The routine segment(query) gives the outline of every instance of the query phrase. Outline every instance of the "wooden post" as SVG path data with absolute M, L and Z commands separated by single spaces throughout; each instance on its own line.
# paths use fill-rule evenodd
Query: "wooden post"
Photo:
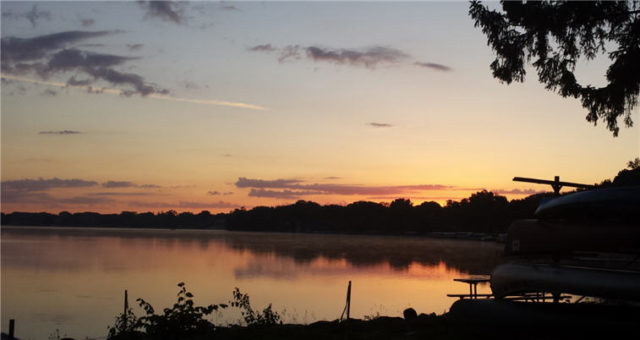
M 350 309 L 351 291 L 351 282 L 350 280 L 348 284 L 347 299 L 347 306 L 346 304 L 347 312 L 347 320 L 351 319 L 350 318 Z
M 14 319 L 10 319 L 9 322 L 9 330 L 8 339 L 10 340 L 14 340 L 15 322 L 15 320 Z
M 124 304 L 123 321 L 124 329 L 128 328 L 127 327 L 127 313 L 129 308 L 128 307 L 128 294 L 127 290 L 125 290 L 124 295 Z

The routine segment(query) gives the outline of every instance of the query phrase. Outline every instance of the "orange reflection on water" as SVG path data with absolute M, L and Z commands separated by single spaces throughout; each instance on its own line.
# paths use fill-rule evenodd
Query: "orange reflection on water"
M 502 246 L 490 243 L 398 237 L 256 233 L 240 233 L 217 231 L 188 231 L 60 228 L 2 228 L 2 328 L 6 329 L 9 317 L 17 320 L 19 338 L 45 339 L 57 329 L 74 338 L 106 336 L 106 328 L 121 311 L 123 290 L 128 289 L 131 306 L 135 298 L 142 297 L 158 309 L 175 304 L 178 282 L 185 282 L 194 295 L 196 304 L 227 303 L 235 286 L 248 295 L 254 308 L 261 309 L 271 302 L 275 310 L 283 313 L 285 322 L 307 323 L 338 318 L 344 307 L 347 282 L 352 281 L 352 316 L 358 318 L 376 314 L 400 316 L 404 308 L 413 307 L 420 313 L 443 313 L 453 301 L 445 294 L 466 292 L 467 286 L 451 281 L 457 276 L 488 273 L 497 261 Z M 237 311 L 226 310 L 214 319 L 219 323 L 235 322 L 241 317 Z M 139 315 L 143 312 L 137 307 L 133 310 Z

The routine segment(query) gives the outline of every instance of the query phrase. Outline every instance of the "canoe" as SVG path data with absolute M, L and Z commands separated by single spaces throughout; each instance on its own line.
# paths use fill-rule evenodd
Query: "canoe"
M 580 267 L 573 267 L 543 264 L 518 264 L 513 263 L 496 266 L 491 276 L 490 285 L 492 292 L 496 298 L 503 298 L 509 296 L 514 296 L 526 293 L 543 292 L 558 294 L 568 294 L 603 298 L 608 299 L 617 299 L 635 301 L 640 301 L 640 272 L 632 271 L 609 270 Z
M 620 186 L 573 193 L 545 201 L 540 204 L 535 213 L 537 218 L 567 218 L 590 219 L 594 218 L 611 219 L 631 219 L 637 223 L 635 227 L 640 227 L 640 186 Z

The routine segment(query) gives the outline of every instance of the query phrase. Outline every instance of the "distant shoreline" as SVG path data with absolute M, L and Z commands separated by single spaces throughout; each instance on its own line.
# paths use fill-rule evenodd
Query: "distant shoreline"
M 112 226 L 65 226 L 51 225 L 47 226 L 27 225 L 1 225 L 0 228 L 23 229 L 97 229 L 114 231 L 119 230 L 139 230 L 143 231 L 147 230 L 172 231 L 211 231 L 248 233 L 255 232 L 263 233 L 284 234 L 327 235 L 373 236 L 396 237 L 414 237 L 434 239 L 460 240 L 504 243 L 505 234 L 500 234 L 494 235 L 486 233 L 462 232 L 433 232 L 422 234 L 375 234 L 324 232 L 317 231 L 303 232 L 262 231 L 242 230 L 233 230 L 214 228 L 198 228 L 182 227 L 178 228 L 160 227 L 134 227 Z
M 444 207 L 435 202 L 425 202 L 415 207 L 409 199 L 397 199 L 389 204 L 361 201 L 342 206 L 338 205 L 322 205 L 309 201 L 299 201 L 293 204 L 273 207 L 260 206 L 249 210 L 237 209 L 231 212 L 215 214 L 205 211 L 196 214 L 189 212 L 179 213 L 173 210 L 157 213 L 124 211 L 118 214 L 103 214 L 92 212 L 69 213 L 64 211 L 57 214 L 24 212 L 1 213 L 1 225 L 24 226 L 43 226 L 147 228 L 176 229 L 211 229 L 237 231 L 333 234 L 420 236 L 439 238 L 488 240 L 498 240 L 500 234 L 506 233 L 508 227 L 514 220 L 532 218 L 539 202 L 551 194 L 533 195 L 521 200 L 508 201 L 505 197 L 483 190 L 459 202 L 449 202 Z

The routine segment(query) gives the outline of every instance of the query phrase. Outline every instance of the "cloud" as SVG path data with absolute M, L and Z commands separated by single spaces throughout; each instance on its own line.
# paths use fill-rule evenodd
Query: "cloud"
M 316 183 L 308 184 L 296 179 L 283 179 L 271 180 L 251 179 L 240 177 L 235 184 L 237 188 L 251 188 L 250 195 L 272 195 L 269 197 L 275 197 L 276 195 L 293 197 L 295 194 L 302 195 L 322 195 L 326 194 L 349 195 L 362 195 L 375 196 L 398 195 L 424 191 L 453 190 L 453 186 L 434 184 L 404 185 L 392 186 L 373 186 L 351 185 L 324 183 Z M 285 190 L 276 192 L 270 191 L 260 191 L 257 189 L 288 189 L 290 193 Z M 296 192 L 291 192 L 291 190 L 296 190 Z
M 314 191 L 300 191 L 284 190 L 280 191 L 274 190 L 258 189 L 252 188 L 247 196 L 254 197 L 276 198 L 283 199 L 296 199 L 302 196 L 309 195 L 319 195 L 323 193 Z
M 278 50 L 270 44 L 261 44 L 263 45 L 258 45 L 248 48 L 249 51 L 260 52 L 272 52 Z
M 403 63 L 412 60 L 411 56 L 407 53 L 398 49 L 384 46 L 374 46 L 360 49 L 344 48 L 327 48 L 316 46 L 312 46 L 288 45 L 284 47 L 277 47 L 269 43 L 258 45 L 248 48 L 249 51 L 270 53 L 271 52 L 279 52 L 278 59 L 280 63 L 290 60 L 297 60 L 304 57 L 315 62 L 327 62 L 341 65 L 362 66 L 373 69 L 380 64 L 386 64 L 390 65 Z M 451 71 L 452 69 L 446 65 L 416 61 L 413 64 L 420 67 L 433 69 L 440 71 Z
M 531 195 L 545 192 L 541 191 L 530 188 L 526 189 L 511 189 L 507 190 L 505 189 L 501 189 L 489 190 L 495 194 L 508 195 Z
M 90 77 L 83 80 L 81 86 L 87 86 L 98 80 L 102 80 L 116 86 L 125 86 L 119 93 L 128 96 L 135 94 L 146 96 L 153 94 L 167 95 L 169 91 L 149 83 L 141 76 L 136 74 L 117 71 L 114 67 L 139 58 L 89 52 L 67 47 L 71 44 L 83 40 L 117 33 L 113 31 L 100 31 L 96 32 L 82 31 L 70 31 L 24 39 L 12 37 L 2 38 L 2 72 L 18 75 L 29 73 L 34 73 L 43 79 L 48 79 L 52 74 L 73 72 Z M 75 75 L 67 82 L 73 85 L 75 80 Z
M 86 18 L 88 19 L 81 19 L 81 24 L 83 27 L 87 27 L 91 26 L 95 24 L 95 20 L 90 18 Z
M 371 122 L 367 124 L 374 127 L 383 128 L 393 127 L 393 125 L 387 123 L 383 123 Z
M 87 86 L 91 84 L 93 82 L 89 79 L 87 79 L 77 80 L 74 75 L 72 77 L 68 79 L 66 84 L 70 86 Z
M 145 184 L 143 185 L 139 185 L 140 188 L 155 189 L 162 188 L 161 186 L 152 184 Z
M 226 192 L 212 191 L 208 191 L 208 195 L 216 196 L 219 195 L 231 195 L 234 193 L 232 192 Z
M 415 62 L 414 65 L 425 68 L 428 68 L 440 71 L 450 71 L 453 69 L 448 66 L 440 64 L 435 63 Z
M 240 9 L 232 5 L 225 4 L 221 4 L 219 7 L 219 9 L 223 10 L 234 11 L 240 11 Z
M 157 193 L 141 192 L 98 192 L 94 193 L 90 193 L 87 195 L 92 196 L 149 196 L 158 195 Z
M 145 44 L 139 43 L 135 44 L 127 44 L 126 46 L 129 51 L 136 51 L 141 49 L 145 46 L 143 45 Z
M 46 89 L 45 91 L 44 89 L 43 95 L 52 96 L 56 96 L 58 93 L 54 90 L 50 89 Z
M 131 201 L 127 203 L 132 206 L 140 207 L 145 208 L 168 209 L 174 209 L 172 208 L 181 209 L 179 208 L 188 209 L 211 209 L 234 208 L 238 208 L 241 206 L 234 203 L 222 201 L 214 202 L 181 201 L 176 203 L 162 202 L 136 201 Z
M 37 9 L 37 5 L 33 5 L 32 9 L 29 11 L 21 13 L 14 13 L 11 11 L 6 11 L 2 12 L 2 17 L 8 19 L 15 19 L 24 18 L 29 21 L 34 29 L 37 25 L 37 22 L 41 19 L 51 20 L 51 11 L 40 11 Z
M 409 57 L 409 55 L 399 50 L 380 46 L 376 46 L 360 50 L 346 49 L 329 49 L 312 46 L 305 49 L 308 57 L 315 61 L 321 61 L 339 64 L 346 64 L 364 66 L 370 68 L 374 68 L 380 63 L 397 63 Z
M 13 75 L 1 74 L 2 81 L 16 81 L 50 86 L 59 87 L 74 87 L 86 89 L 90 93 L 103 93 L 115 95 L 123 95 L 123 91 L 111 88 L 95 88 L 86 84 L 91 83 L 84 80 L 75 80 L 75 77 L 71 77 L 66 83 L 42 80 L 19 76 Z M 213 100 L 207 100 L 188 98 L 176 97 L 159 94 L 149 94 L 146 98 L 195 104 L 204 105 L 210 105 L 230 107 L 254 110 L 269 110 L 262 106 L 240 102 L 236 102 Z M 128 92 L 124 95 L 131 95 L 131 92 Z
M 11 190 L 7 189 L 3 186 L 1 193 L 0 198 L 3 204 L 10 203 L 50 203 L 56 199 L 46 193 L 41 192 L 37 192 L 16 190 Z
M 59 131 L 40 131 L 39 134 L 52 135 L 68 135 L 81 134 L 83 133 L 79 131 L 69 130 L 61 130 Z
M 335 49 L 312 46 L 305 47 L 297 45 L 289 45 L 282 48 L 278 48 L 270 44 L 262 44 L 251 47 L 247 50 L 257 52 L 270 52 L 279 51 L 278 61 L 283 62 L 292 59 L 299 59 L 303 57 L 303 53 L 309 59 L 316 62 L 327 62 L 337 64 L 345 64 L 355 66 L 363 66 L 369 68 L 374 68 L 380 64 L 384 63 L 389 64 L 395 64 L 403 61 L 410 57 L 408 54 L 397 49 L 380 46 L 376 46 L 360 49 Z
M 296 60 L 301 58 L 300 51 L 301 46 L 295 45 L 291 45 L 285 47 L 280 50 L 280 54 L 278 60 L 278 61 L 282 63 L 288 59 L 296 59 Z
M 102 182 L 102 187 L 109 188 L 123 188 L 134 187 L 137 185 L 133 183 L 128 181 L 108 181 L 103 183 Z
M 30 38 L 23 38 L 9 37 L 1 39 L 2 55 L 2 70 L 6 72 L 13 71 L 21 62 L 37 60 L 43 58 L 50 52 L 61 49 L 70 44 L 83 40 L 118 33 L 115 31 L 67 31 Z
M 56 178 L 46 179 L 41 178 L 37 179 L 26 179 L 2 181 L 1 183 L 3 192 L 8 191 L 36 192 L 41 191 L 46 191 L 53 188 L 70 188 L 89 187 L 96 186 L 98 183 L 94 181 L 89 181 L 78 179 L 62 179 Z
M 105 188 L 131 188 L 133 187 L 147 189 L 157 189 L 162 188 L 161 186 L 153 184 L 147 184 L 139 185 L 133 182 L 127 181 L 107 181 L 100 184 Z
M 180 4 L 174 1 L 145 1 L 139 0 L 138 2 L 142 7 L 146 8 L 148 17 L 157 18 L 165 21 L 172 22 L 176 24 L 180 24 L 185 23 L 186 19 L 184 15 L 184 8 L 181 7 Z
M 290 188 L 297 185 L 302 182 L 300 180 L 292 179 L 281 179 L 271 180 L 251 179 L 240 177 L 235 184 L 237 188 L 247 188 L 251 187 L 256 188 Z

